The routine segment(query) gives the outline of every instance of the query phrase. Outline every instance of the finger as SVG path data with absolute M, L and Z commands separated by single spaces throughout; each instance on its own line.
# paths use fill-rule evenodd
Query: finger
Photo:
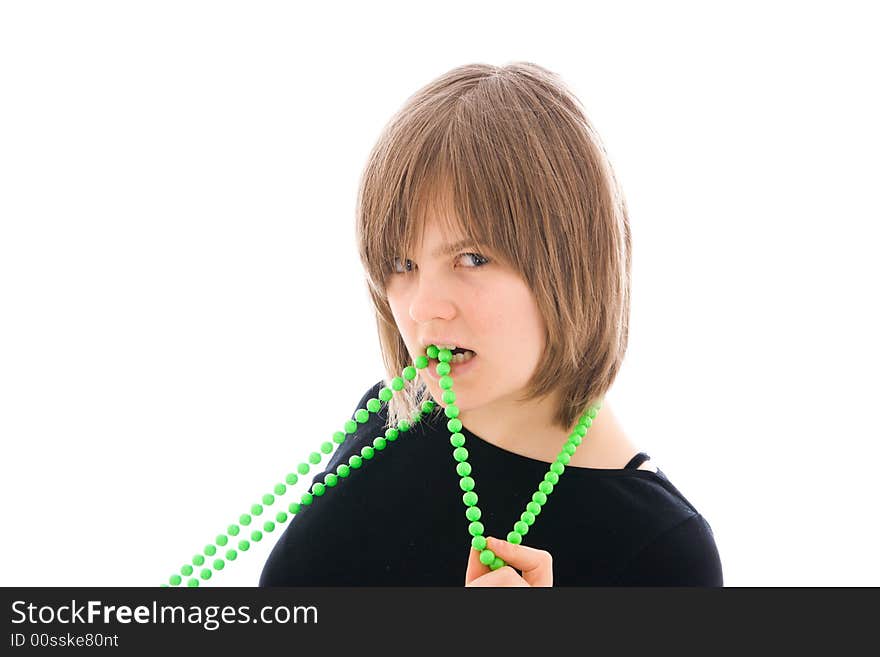
M 487 546 L 494 554 L 502 559 L 511 566 L 521 571 L 523 579 L 531 586 L 552 586 L 553 581 L 552 566 L 552 557 L 549 552 L 502 540 L 489 536 L 487 540 Z
M 505 566 L 494 571 L 491 571 L 475 579 L 465 586 L 473 587 L 529 587 L 530 585 L 509 566 Z
M 491 572 L 491 569 L 483 564 L 479 559 L 480 552 L 471 546 L 470 550 L 465 579 L 465 586 L 467 586 L 474 580 L 487 573 Z

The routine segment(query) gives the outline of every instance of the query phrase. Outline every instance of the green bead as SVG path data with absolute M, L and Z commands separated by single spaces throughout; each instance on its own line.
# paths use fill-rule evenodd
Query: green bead
M 518 533 L 523 536 L 527 534 L 529 530 L 529 524 L 523 521 L 519 521 L 514 524 L 514 530 Z
M 451 365 L 447 362 L 440 362 L 437 366 L 436 370 L 439 376 L 448 375 L 451 370 Z
M 314 496 L 321 496 L 325 494 L 326 488 L 324 484 L 320 482 L 315 482 L 312 487 L 311 491 Z
M 193 565 L 198 566 L 199 566 L 203 565 L 204 561 L 204 556 L 200 554 L 198 554 L 193 557 L 192 561 Z
M 385 432 L 385 436 L 387 440 L 391 441 L 395 441 L 399 435 L 399 431 L 393 427 L 389 427 Z
M 319 464 L 322 458 L 321 456 L 322 455 L 317 452 L 312 452 L 309 456 L 309 460 L 311 464 Z
M 472 471 L 472 467 L 469 463 L 465 461 L 466 462 L 459 462 L 456 467 L 456 471 L 458 475 L 462 477 L 470 475 Z
M 337 473 L 340 478 L 347 478 L 350 474 L 351 467 L 346 464 L 340 464 L 337 468 Z
M 238 546 L 239 550 L 244 552 L 249 550 L 250 544 L 247 540 L 240 540 L 238 544 Z
M 342 430 L 334 432 L 332 437 L 334 443 L 338 444 L 342 444 L 345 440 L 346 434 Z
M 212 575 L 212 571 L 209 568 L 205 568 L 201 570 L 200 575 L 202 579 L 206 580 L 210 579 Z
M 528 525 L 532 525 L 535 521 L 535 514 L 529 511 L 524 511 L 521 515 L 521 520 Z
M 325 478 L 324 482 L 327 487 L 334 487 L 337 485 L 339 478 L 336 474 L 328 473 Z
M 537 491 L 532 495 L 532 500 L 537 503 L 541 505 L 545 504 L 547 500 L 547 496 L 543 492 Z
M 467 449 L 463 447 L 457 447 L 453 452 L 453 456 L 456 461 L 462 462 L 467 460 L 469 454 Z
M 437 358 L 440 362 L 447 363 L 451 360 L 452 356 L 452 351 L 446 348 L 441 348 L 438 352 Z
M 287 489 L 285 484 L 281 483 L 276 484 L 276 485 L 273 490 L 276 495 L 281 496 L 285 494 Z
M 199 581 L 194 578 L 190 578 L 187 583 L 188 587 L 198 587 L 199 585 Z
M 518 532 L 512 531 L 507 534 L 507 542 L 519 545 L 522 541 L 522 536 Z
M 447 428 L 451 433 L 455 433 L 460 431 L 462 427 L 462 422 L 457 418 L 455 419 L 450 419 L 447 423 Z
M 379 436 L 373 439 L 373 447 L 376 451 L 380 451 L 384 450 L 387 445 L 386 441 L 383 437 Z
M 304 492 L 301 497 L 301 505 L 311 505 L 313 502 L 313 495 L 308 492 Z
M 414 425 L 415 424 L 421 421 L 422 417 L 422 413 L 419 411 L 415 411 L 411 417 L 411 420 Z
M 454 403 L 456 399 L 456 393 L 451 390 L 445 390 L 441 396 L 444 403 L 449 404 Z
M 449 418 L 457 418 L 460 413 L 459 408 L 453 404 L 449 404 L 444 410 L 444 414 Z
M 406 419 L 402 420 L 398 423 L 398 428 L 400 432 L 408 432 L 412 426 L 410 424 Z
M 415 367 L 418 369 L 425 369 L 428 365 L 428 358 L 424 356 L 418 356 L 415 360 Z
M 204 553 L 208 556 L 213 556 L 216 552 L 216 547 L 213 545 L 208 544 L 204 549 Z
M 304 475 L 308 473 L 310 469 L 309 465 L 305 463 L 301 463 L 297 466 L 297 470 L 300 475 Z
M 497 555 L 489 567 L 492 571 L 498 570 L 506 565 L 505 561 L 499 557 Z
M 369 412 L 365 409 L 358 409 L 355 414 L 355 419 L 357 422 L 362 424 L 367 422 L 369 419 Z
M 450 389 L 453 385 L 453 381 L 451 377 L 447 375 L 444 375 L 439 378 L 439 384 L 440 388 L 446 390 Z
M 349 466 L 354 469 L 358 469 L 362 466 L 363 460 L 360 456 L 356 455 L 352 455 L 349 460 Z
M 263 526 L 264 531 L 268 532 L 266 533 L 270 533 L 275 530 L 275 526 L 274 522 L 270 521 L 266 521 Z
M 240 530 L 240 528 L 236 525 L 230 525 L 227 529 L 227 533 L 231 536 L 237 536 Z
M 564 465 L 555 460 L 550 466 L 550 470 L 558 475 L 562 475 L 564 471 Z
M 262 532 L 258 530 L 255 530 L 251 532 L 251 538 L 254 542 L 258 542 L 262 540 Z
M 466 509 L 466 516 L 468 520 L 473 521 L 478 521 L 481 517 L 481 509 L 476 506 L 471 506 Z
M 541 513 L 542 507 L 536 502 L 532 501 L 527 504 L 527 509 L 533 516 L 537 516 Z
M 399 377 L 395 377 L 391 382 L 391 386 L 393 390 L 398 391 L 402 390 L 405 386 L 405 382 L 403 378 Z
M 582 437 L 586 435 L 587 431 L 587 427 L 584 423 L 579 423 L 575 426 L 574 431 L 578 437 Z
M 434 408 L 434 402 L 430 400 L 427 400 L 422 403 L 421 408 L 422 412 L 426 414 L 431 412 Z
M 464 491 L 471 491 L 475 486 L 475 482 L 473 478 L 467 476 L 460 479 L 460 488 Z
M 571 437 L 570 437 L 568 442 L 573 445 L 577 446 L 581 445 L 583 440 L 584 439 L 579 436 L 575 435 Z
M 289 504 L 288 511 L 292 514 L 296 515 L 295 514 L 299 513 L 302 504 L 293 502 Z
M 451 444 L 455 447 L 461 447 L 466 443 L 465 437 L 462 433 L 458 432 L 450 435 L 450 440 Z
M 372 398 L 367 401 L 366 407 L 369 412 L 374 413 L 378 412 L 381 407 L 381 401 L 377 398 Z
M 428 358 L 435 359 L 437 358 L 439 350 L 435 345 L 429 345 L 426 350 L 426 354 Z
M 557 457 L 557 461 L 565 465 L 569 463 L 570 461 L 570 455 L 563 451 Z
M 361 450 L 361 455 L 365 460 L 369 460 L 373 458 L 375 451 L 373 447 L 369 446 L 364 446 Z
M 271 494 L 264 494 L 262 498 L 262 503 L 267 506 L 271 506 L 274 503 L 275 499 L 273 495 Z
M 292 486 L 296 484 L 298 482 L 298 478 L 297 474 L 291 473 L 286 476 L 285 480 L 287 484 Z
M 485 549 L 487 544 L 487 540 L 484 536 L 480 535 L 481 536 L 474 536 L 471 541 L 471 545 L 475 550 L 481 551 Z
M 407 380 L 413 380 L 417 375 L 416 367 L 408 366 L 402 371 L 403 377 Z
M 178 586 L 181 582 L 181 578 L 180 575 L 174 574 L 169 579 L 169 583 L 174 586 Z
M 495 555 L 492 551 L 488 549 L 484 549 L 480 554 L 479 559 L 482 564 L 487 566 L 491 564 L 495 559 Z
M 228 540 L 226 535 L 223 534 L 219 534 L 215 539 L 215 543 L 221 547 L 226 545 Z
M 253 504 L 250 510 L 251 511 L 251 515 L 256 516 L 257 516 L 261 515 L 263 511 L 263 507 L 259 504 Z
M 393 396 L 392 390 L 388 386 L 383 386 L 380 390 L 378 394 L 380 399 L 385 402 L 390 401 Z
M 559 480 L 559 476 L 554 472 L 550 471 L 544 475 L 544 480 L 548 481 L 556 486 Z
M 354 434 L 357 430 L 357 423 L 353 420 L 347 420 L 344 425 L 344 430 L 346 434 Z
M 276 521 L 279 523 L 285 523 L 288 518 L 287 514 L 285 512 L 281 511 L 276 514 Z
M 570 441 L 563 446 L 563 451 L 569 455 L 573 455 L 574 454 L 576 450 L 576 446 L 571 444 Z
M 184 576 L 188 576 L 192 574 L 193 570 L 192 566 L 188 564 L 185 564 L 181 569 L 181 574 Z
M 251 516 L 247 514 L 242 514 L 239 519 L 239 524 L 247 526 L 251 523 Z
M 228 561 L 232 561 L 236 560 L 237 556 L 237 552 L 233 549 L 229 549 L 226 553 L 226 558 Z
M 330 442 L 325 441 L 321 445 L 320 449 L 323 454 L 330 454 L 333 450 L 333 444 Z
M 595 408 L 590 408 L 587 413 L 590 419 L 595 419 L 598 413 L 598 408 L 593 407 Z
M 225 566 L 225 562 L 221 559 L 216 559 L 213 563 L 213 568 L 218 571 L 222 570 Z
M 546 480 L 539 483 L 538 489 L 546 495 L 551 494 L 554 488 L 553 484 Z
M 469 491 L 464 493 L 462 497 L 463 501 L 466 506 L 473 506 L 477 504 L 478 500 L 478 495 L 473 491 Z

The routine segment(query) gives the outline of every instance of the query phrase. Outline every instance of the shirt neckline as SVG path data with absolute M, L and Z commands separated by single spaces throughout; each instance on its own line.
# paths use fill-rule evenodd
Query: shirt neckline
M 520 454 L 491 443 L 482 438 L 462 425 L 461 432 L 481 446 L 484 451 L 494 451 L 503 453 L 507 458 L 511 458 L 549 469 L 550 462 Z M 565 473 L 574 471 L 589 475 L 599 474 L 615 476 L 635 474 L 637 477 L 646 475 L 657 477 L 659 473 L 648 470 L 643 470 L 636 468 L 594 468 L 583 466 L 565 465 Z

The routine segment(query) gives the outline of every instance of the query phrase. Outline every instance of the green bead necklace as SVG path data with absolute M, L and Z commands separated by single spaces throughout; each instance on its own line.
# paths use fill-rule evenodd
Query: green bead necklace
M 438 360 L 439 385 L 443 390 L 442 399 L 447 405 L 444 409 L 455 461 L 464 505 L 472 547 L 480 552 L 479 561 L 494 571 L 507 564 L 487 547 L 475 485 L 465 443 L 465 437 L 460 431 L 463 423 L 458 419 L 459 409 L 454 405 L 453 378 L 449 376 L 452 351 L 432 344 L 426 350 L 427 356 L 420 356 L 397 377 L 379 391 L 378 398 L 368 400 L 366 409 L 357 409 L 353 419 L 345 423 L 344 430 L 333 433 L 333 442 L 339 445 L 374 413 L 381 409 L 381 401 L 389 402 L 394 392 L 402 390 L 406 380 L 411 382 L 417 375 L 417 371 L 427 367 L 429 358 Z M 211 579 L 212 569 L 204 566 L 208 557 L 215 557 L 218 547 L 226 547 L 230 537 L 237 537 L 253 520 L 252 516 L 262 516 L 265 506 L 273 506 L 276 496 L 284 496 L 288 485 L 293 485 L 323 459 L 321 453 L 312 452 L 305 463 L 298 464 L 297 473 L 286 474 L 285 483 L 276 483 L 272 494 L 263 494 L 261 502 L 251 505 L 250 512 L 240 515 L 237 524 L 232 524 L 209 545 L 176 573 L 162 587 L 181 585 L 184 577 L 189 578 L 186 583 L 190 588 L 199 586 L 199 579 L 193 576 L 195 567 L 200 567 L 199 577 L 203 580 Z M 507 536 L 507 541 L 519 545 L 538 515 L 601 407 L 600 404 L 590 408 L 582 415 L 559 454 L 548 470 L 521 516 Z M 434 409 L 435 401 L 426 400 L 412 418 L 412 423 L 402 419 L 396 428 L 388 428 L 383 436 L 376 437 L 371 446 L 363 446 L 360 455 L 352 455 L 347 464 L 340 464 L 334 473 L 327 473 L 324 483 L 314 482 L 309 492 L 303 493 L 299 502 L 289 503 L 288 512 L 294 515 L 341 482 L 387 446 Z M 218 557 L 211 562 L 215 571 L 223 570 L 227 561 L 235 561 L 239 553 L 230 547 L 225 553 L 226 561 Z M 275 522 L 282 524 L 288 520 L 288 513 L 279 510 L 274 521 L 267 520 L 262 524 L 263 531 L 269 533 L 275 530 Z M 250 542 L 242 537 L 236 546 L 242 553 L 250 549 Z M 319 448 L 325 456 L 333 451 L 333 444 L 327 440 Z M 262 541 L 263 532 L 253 528 L 249 538 L 255 542 Z

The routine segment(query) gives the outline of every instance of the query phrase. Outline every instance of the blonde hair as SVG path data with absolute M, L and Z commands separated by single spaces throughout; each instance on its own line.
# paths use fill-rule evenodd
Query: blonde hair
M 356 213 L 357 244 L 375 314 L 387 384 L 414 360 L 397 328 L 384 286 L 397 254 L 412 252 L 411 246 L 421 239 L 425 214 L 448 198 L 454 212 L 437 214 L 444 225 L 483 245 L 520 273 L 534 295 L 546 326 L 546 354 L 526 387 L 524 402 L 559 390 L 562 394 L 552 422 L 564 429 L 571 428 L 581 413 L 602 399 L 619 371 L 627 346 L 630 301 L 631 239 L 626 205 L 603 146 L 579 102 L 555 73 L 530 62 L 516 62 L 500 67 L 484 64 L 462 65 L 447 72 L 414 93 L 387 124 L 369 156 L 359 184 Z M 417 376 L 388 402 L 387 427 L 396 427 L 401 420 L 417 419 L 422 403 L 431 397 L 426 385 Z

